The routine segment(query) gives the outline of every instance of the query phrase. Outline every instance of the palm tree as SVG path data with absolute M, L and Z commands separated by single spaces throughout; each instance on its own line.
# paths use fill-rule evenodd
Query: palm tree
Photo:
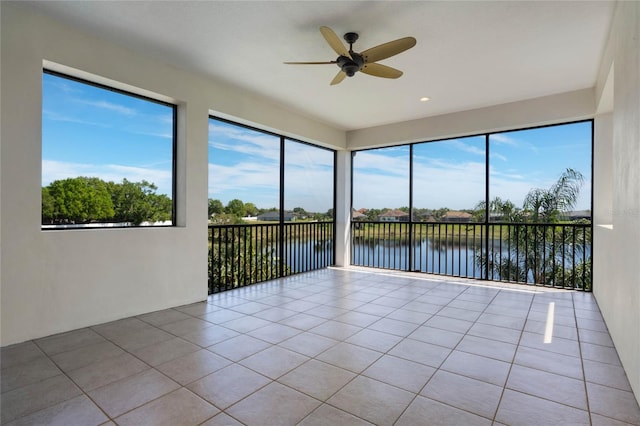
M 504 241 L 507 248 L 490 249 L 488 253 L 478 253 L 475 260 L 490 274 L 506 281 L 529 282 L 555 286 L 589 288 L 591 281 L 591 255 L 586 251 L 591 242 L 591 229 L 583 227 L 567 227 L 560 224 L 565 214 L 575 206 L 584 179 L 581 173 L 572 169 L 566 169 L 555 184 L 547 189 L 532 189 L 525 198 L 522 210 L 515 209 L 512 202 L 495 199 L 490 203 L 490 211 L 500 214 L 502 221 L 514 224 L 496 226 L 507 226 L 507 236 Z

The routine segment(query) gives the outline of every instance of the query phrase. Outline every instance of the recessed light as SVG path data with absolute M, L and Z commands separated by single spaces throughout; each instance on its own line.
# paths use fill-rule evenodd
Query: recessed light
M 430 98 L 428 97 L 421 97 L 420 100 L 422 102 L 426 102 L 430 100 Z

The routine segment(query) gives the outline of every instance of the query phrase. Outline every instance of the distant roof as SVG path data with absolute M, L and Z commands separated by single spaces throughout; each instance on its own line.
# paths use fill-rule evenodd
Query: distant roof
M 388 210 L 379 215 L 382 217 L 400 217 L 409 216 L 409 214 L 400 210 L 395 209 L 393 210 Z
M 443 215 L 443 218 L 470 218 L 473 216 L 469 213 L 460 211 L 449 211 Z

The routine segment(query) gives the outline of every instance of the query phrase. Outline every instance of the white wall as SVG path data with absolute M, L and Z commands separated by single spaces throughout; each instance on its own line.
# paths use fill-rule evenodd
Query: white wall
M 347 132 L 347 147 L 352 150 L 383 146 L 396 143 L 418 142 L 471 135 L 483 133 L 537 126 L 593 118 L 595 101 L 593 88 L 576 91 L 516 102 L 478 109 L 465 111 Z
M 596 203 L 602 200 L 609 205 L 602 209 L 595 209 L 596 220 L 607 226 L 596 226 L 594 234 L 594 292 L 636 397 L 640 401 L 640 275 L 637 268 L 640 263 L 640 2 L 618 2 L 611 35 L 600 73 L 598 89 L 604 91 L 606 77 L 613 63 L 613 112 L 596 117 L 596 153 L 594 176 L 601 181 L 594 182 L 594 198 Z
M 265 100 L 152 60 L 123 48 L 78 32 L 12 3 L 1 2 L 1 116 L 0 175 L 2 203 L 0 223 L 2 255 L 1 262 L 1 346 L 124 317 L 205 299 L 207 292 L 207 163 L 208 113 L 214 111 L 228 117 L 242 117 L 243 121 L 305 140 L 339 148 L 345 146 L 345 133 L 286 110 Z M 41 103 L 42 69 L 45 60 L 118 82 L 118 86 L 160 95 L 179 104 L 178 171 L 178 226 L 171 228 L 55 231 L 42 232 L 40 226 L 41 196 Z

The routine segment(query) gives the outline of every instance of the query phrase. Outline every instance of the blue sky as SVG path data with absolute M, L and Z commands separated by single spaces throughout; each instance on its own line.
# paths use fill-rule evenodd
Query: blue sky
M 119 182 L 124 178 L 133 181 L 146 180 L 158 185 L 158 192 L 171 196 L 172 156 L 172 109 L 164 105 L 50 75 L 43 74 L 43 129 L 42 184 L 46 185 L 54 180 L 80 176 L 92 176 Z M 575 168 L 586 177 L 576 209 L 590 209 L 591 153 L 591 122 L 566 125 L 494 134 L 490 136 L 490 196 L 510 200 L 519 206 L 531 188 L 549 188 L 567 167 Z M 260 208 L 278 207 L 280 144 L 279 137 L 212 119 L 209 123 L 209 175 L 208 196 L 226 203 L 235 198 L 253 203 Z M 485 136 L 478 136 L 414 145 L 414 206 L 420 208 L 470 209 L 484 198 L 485 176 Z M 354 208 L 395 208 L 409 205 L 409 146 L 395 147 L 357 152 L 354 161 Z M 333 152 L 293 141 L 285 140 L 285 208 L 302 207 L 309 212 L 326 212 L 333 205 Z
M 172 125 L 173 117 L 171 108 L 165 105 L 122 94 L 48 74 L 43 74 L 42 164 L 42 185 L 45 186 L 55 180 L 81 176 L 99 177 L 103 180 L 121 182 L 123 178 L 137 182 L 146 180 L 159 186 L 157 192 L 171 196 L 172 186 Z
M 521 207 L 526 194 L 533 188 L 548 188 L 555 183 L 565 169 L 572 168 L 582 173 L 585 179 L 576 209 L 590 209 L 591 151 L 591 123 L 584 122 L 566 125 L 492 134 L 490 138 L 490 198 L 499 197 Z M 414 206 L 418 208 L 430 208 L 471 209 L 485 197 L 485 136 L 479 136 L 414 145 Z M 396 147 L 358 152 L 354 160 L 354 208 L 377 208 L 409 206 L 408 172 L 409 146 Z
M 279 206 L 279 187 L 280 137 L 274 136 L 217 120 L 211 119 L 209 125 L 209 198 L 221 200 L 225 205 L 231 200 L 236 198 L 246 202 L 252 202 L 259 208 L 270 208 Z M 300 206 L 309 212 L 325 212 L 333 207 L 333 152 L 290 140 L 285 140 L 285 209 L 289 210 Z

